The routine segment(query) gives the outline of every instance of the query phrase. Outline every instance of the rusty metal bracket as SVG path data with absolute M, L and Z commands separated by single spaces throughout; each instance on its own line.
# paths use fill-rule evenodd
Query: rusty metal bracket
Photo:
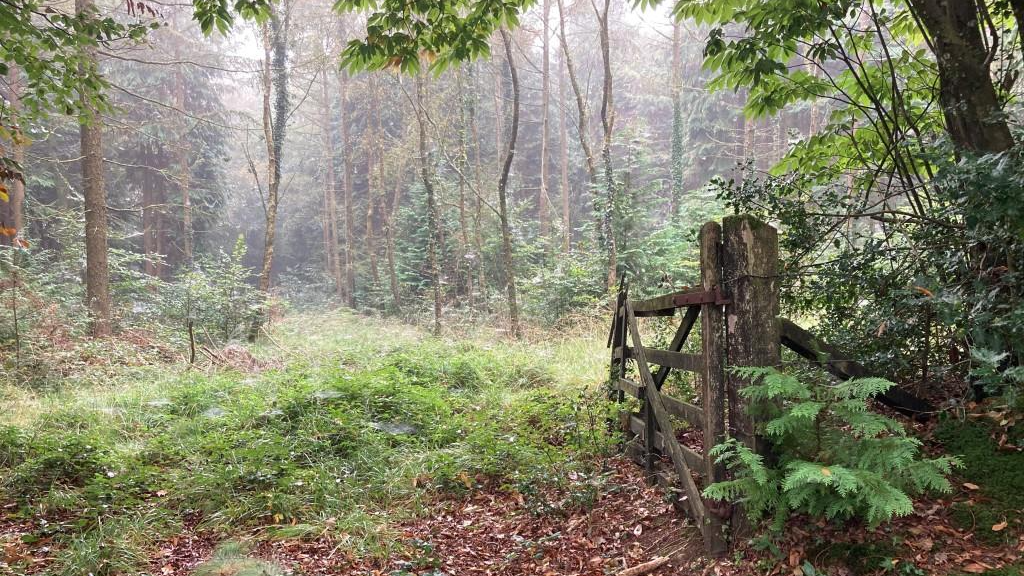
M 676 295 L 673 299 L 673 303 L 678 307 L 705 304 L 710 304 L 723 305 L 730 304 L 731 300 L 724 297 L 719 286 L 717 285 L 710 290 Z

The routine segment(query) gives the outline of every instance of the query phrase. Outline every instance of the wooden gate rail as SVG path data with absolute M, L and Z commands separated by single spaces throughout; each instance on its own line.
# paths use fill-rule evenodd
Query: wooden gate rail
M 626 323 L 633 343 L 636 362 L 641 378 L 645 408 L 653 412 L 657 427 L 662 431 L 663 444 L 669 455 L 673 464 L 679 481 L 682 485 L 687 497 L 687 503 L 692 517 L 698 526 L 703 526 L 706 514 L 700 492 L 694 481 L 688 464 L 675 434 L 673 425 L 658 387 L 654 382 L 653 375 L 650 371 L 631 304 L 627 301 L 624 306 Z M 645 467 L 648 475 L 653 475 L 653 459 L 656 428 L 649 412 L 646 416 L 644 436 L 647 457 Z
M 779 318 L 781 343 L 801 356 L 817 364 L 831 374 L 843 380 L 867 377 L 873 375 L 867 368 L 855 361 L 848 359 L 833 346 L 817 338 L 813 334 L 786 318 Z M 935 412 L 934 407 L 928 402 L 898 387 L 893 387 L 876 397 L 878 401 L 907 415 L 922 417 Z

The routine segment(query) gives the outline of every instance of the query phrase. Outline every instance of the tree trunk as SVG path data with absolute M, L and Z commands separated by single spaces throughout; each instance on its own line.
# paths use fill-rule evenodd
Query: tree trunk
M 374 136 L 376 132 L 375 119 L 378 114 L 377 106 L 375 97 L 371 97 L 369 118 L 373 128 L 366 130 L 365 137 L 367 180 L 366 209 L 364 236 L 364 245 L 369 261 L 372 281 L 375 286 L 380 284 L 380 277 L 378 268 L 376 239 L 376 215 L 375 215 L 377 199 L 382 182 L 377 181 L 376 159 L 377 153 L 374 141 Z
M 153 155 L 149 143 L 142 143 L 142 156 L 145 166 L 139 172 L 139 177 L 142 196 L 143 252 L 145 257 L 144 264 L 144 272 L 149 276 L 158 277 L 159 273 L 158 265 L 157 236 L 156 199 L 153 188 L 152 177 Z
M 1006 121 L 1002 115 L 1002 108 L 990 74 L 986 48 L 979 28 L 977 6 L 975 0 L 911 0 L 910 4 L 930 40 L 929 44 L 935 54 L 940 84 L 939 98 L 944 114 L 947 130 L 954 143 L 963 149 L 980 154 L 1002 152 L 1012 147 L 1014 142 Z
M 342 193 L 345 227 L 345 245 L 342 253 L 346 300 L 348 306 L 354 308 L 356 304 L 355 293 L 355 272 L 353 262 L 353 252 L 355 244 L 354 215 L 354 209 L 352 185 L 352 174 L 353 170 L 352 149 L 350 139 L 350 128 L 348 124 L 347 73 L 343 71 L 338 74 L 339 84 L 340 120 L 343 157 Z
M 94 336 L 109 336 L 112 332 L 112 307 L 109 286 L 108 243 L 108 225 L 104 179 L 102 138 L 103 126 L 101 118 L 92 102 L 83 95 L 82 104 L 86 111 L 80 128 L 81 162 L 84 204 L 86 258 L 86 302 L 91 315 L 91 331 Z M 95 8 L 93 0 L 75 0 L 76 13 L 94 15 Z M 95 48 L 84 46 L 90 66 L 96 66 Z
M 472 82 L 472 86 L 469 92 L 470 99 L 468 105 L 468 118 L 474 153 L 474 180 L 477 190 L 482 192 L 483 188 L 482 183 L 483 171 L 481 150 L 482 146 L 477 123 L 476 104 L 475 96 L 477 92 L 478 84 L 476 80 L 476 66 L 470 67 Z M 477 277 L 476 285 L 481 293 L 486 289 L 486 278 L 484 260 L 482 229 L 483 225 L 483 200 L 477 195 L 474 202 L 473 233 L 473 239 L 476 255 L 474 261 Z
M 272 9 L 269 25 L 263 25 L 265 59 L 263 74 L 263 121 L 268 155 L 267 166 L 268 184 L 266 206 L 266 219 L 265 240 L 261 271 L 258 283 L 259 290 L 267 294 L 270 290 L 281 173 L 281 163 L 288 111 L 288 82 L 287 59 L 288 2 Z M 273 111 L 271 107 L 271 95 L 273 91 Z
M 562 244 L 563 252 L 568 253 L 571 247 L 572 232 L 571 225 L 570 200 L 571 195 L 568 166 L 568 138 L 566 106 L 566 97 L 565 74 L 562 66 L 559 66 L 559 133 L 560 177 L 562 220 Z M 564 64 L 564 55 L 562 60 Z
M 467 256 L 470 252 L 469 225 L 466 192 L 467 186 L 469 123 L 469 101 L 472 97 L 464 81 L 465 71 L 470 68 L 464 65 L 457 76 L 457 84 L 460 96 L 459 109 L 458 140 L 459 149 L 458 156 L 458 210 L 460 238 L 459 249 L 459 267 L 465 266 L 465 286 L 471 307 L 474 303 L 474 267 L 467 264 Z
M 416 79 L 416 87 L 417 105 L 416 109 L 419 137 L 419 155 L 421 176 L 426 195 L 427 207 L 428 247 L 428 263 L 433 295 L 433 333 L 438 336 L 441 332 L 441 316 L 442 308 L 438 251 L 440 247 L 440 224 L 435 190 L 431 173 L 427 134 L 425 103 L 425 90 L 424 73 L 420 72 Z
M 605 204 L 601 218 L 601 223 L 607 255 L 607 264 L 608 268 L 607 285 L 609 289 L 614 289 L 617 278 L 617 256 L 616 233 L 614 226 L 617 198 L 617 192 L 611 152 L 614 124 L 613 82 L 610 57 L 609 17 L 610 0 L 604 0 L 603 10 L 599 11 L 595 8 L 600 26 L 599 34 L 603 67 L 602 101 L 601 114 L 603 133 L 602 156 L 604 167 Z
M 540 158 L 540 185 L 538 191 L 538 214 L 540 239 L 546 251 L 549 247 L 550 225 L 548 183 L 549 112 L 550 92 L 549 20 L 550 14 L 550 0 L 543 0 L 542 7 L 542 16 L 543 20 L 542 31 L 542 67 Z
M 502 238 L 502 260 L 505 276 L 510 315 L 511 331 L 513 336 L 518 339 L 522 336 L 519 315 L 515 270 L 507 201 L 507 186 L 514 157 L 519 123 L 520 88 L 517 70 L 513 57 L 510 34 L 505 28 L 500 30 L 511 81 L 513 94 L 511 123 L 505 157 L 498 184 L 499 214 Z
M 188 120 L 182 114 L 177 150 L 178 178 L 181 191 L 183 231 L 183 254 L 186 268 L 191 271 L 194 259 L 194 238 L 193 213 L 190 194 L 191 178 L 190 160 L 191 152 L 191 144 L 189 139 Z M 176 106 L 179 111 L 186 111 L 186 83 L 180 67 L 176 67 L 174 76 L 175 80 L 175 96 Z M 176 56 L 180 59 L 180 55 Z
M 683 123 L 681 93 L 681 23 L 677 20 L 673 26 L 671 65 L 672 66 L 671 75 L 670 97 L 672 102 L 672 123 L 670 173 L 671 186 L 670 195 L 670 218 L 673 223 L 678 221 L 683 192 Z
M 578 111 L 578 134 L 582 150 L 583 150 L 591 185 L 595 185 L 597 181 L 597 170 L 589 137 L 589 123 L 586 99 L 579 81 L 568 45 L 566 30 L 566 18 L 564 6 L 564 0 L 557 0 L 559 11 L 559 36 L 566 67 L 575 97 Z
M 335 166 L 336 154 L 331 126 L 331 101 L 328 89 L 329 71 L 325 65 L 322 87 L 321 130 L 325 154 L 324 213 L 324 229 L 325 257 L 327 264 L 327 273 L 334 280 L 336 294 L 340 301 L 345 301 L 345 282 L 342 274 L 337 227 L 338 216 L 337 209 L 336 180 Z
M 398 212 L 400 205 L 402 184 L 401 171 L 399 171 L 395 183 L 393 190 L 390 210 L 387 214 L 384 225 L 384 230 L 386 246 L 386 255 L 388 270 L 390 288 L 394 307 L 397 312 L 401 307 L 400 287 L 396 269 L 394 228 Z
M 1024 56 L 1024 38 L 1021 37 L 1021 30 L 1024 30 L 1024 0 L 1009 0 L 1010 5 L 1017 25 L 1018 35 L 1018 42 L 1020 45 L 1022 56 Z

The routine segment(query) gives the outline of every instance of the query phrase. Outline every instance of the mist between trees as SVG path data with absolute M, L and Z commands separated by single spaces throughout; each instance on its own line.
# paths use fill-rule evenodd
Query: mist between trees
M 402 9 L 394 2 L 200 1 L 184 6 L 80 0 L 71 3 L 4 5 L 5 31 L 2 120 L 4 269 L 12 290 L 55 295 L 81 328 L 99 336 L 161 318 L 192 340 L 254 337 L 276 308 L 326 303 L 426 320 L 440 333 L 446 321 L 492 321 L 519 337 L 525 325 L 543 325 L 599 311 L 623 276 L 634 279 L 641 294 L 697 282 L 694 232 L 701 223 L 733 211 L 753 212 L 783 229 L 784 306 L 814 322 L 824 318 L 826 335 L 922 386 L 980 369 L 992 390 L 1016 389 L 1013 367 L 1022 344 L 1018 275 L 1021 225 L 1016 96 L 1021 57 L 1017 2 L 851 2 L 623 2 L 452 0 Z

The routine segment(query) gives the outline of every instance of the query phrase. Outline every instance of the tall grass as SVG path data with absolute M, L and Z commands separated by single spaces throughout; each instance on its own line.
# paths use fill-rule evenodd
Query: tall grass
M 334 313 L 285 319 L 253 352 L 281 367 L 255 374 L 173 365 L 127 368 L 111 376 L 107 366 L 101 378 L 84 371 L 71 382 L 48 393 L 6 389 L 0 403 L 0 501 L 15 504 L 22 518 L 61 519 L 37 525 L 41 536 L 54 537 L 59 550 L 55 573 L 125 574 L 142 565 L 152 544 L 190 519 L 199 519 L 201 530 L 279 538 L 330 535 L 359 554 L 386 554 L 396 546 L 395 527 L 401 522 L 424 512 L 436 497 L 487 488 L 520 492 L 544 512 L 587 499 L 597 457 L 610 447 L 604 424 L 609 409 L 600 390 L 606 359 L 600 334 L 513 343 L 482 330 L 466 338 L 431 338 L 418 329 L 381 320 Z M 545 492 L 580 492 L 579 497 L 546 502 Z

